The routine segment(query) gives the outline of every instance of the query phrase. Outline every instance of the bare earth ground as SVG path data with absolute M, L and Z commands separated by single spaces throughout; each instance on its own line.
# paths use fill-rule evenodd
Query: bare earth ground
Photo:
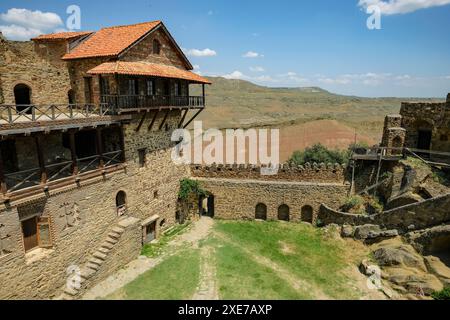
M 209 218 L 203 218 L 194 223 L 187 232 L 177 237 L 170 243 L 162 256 L 155 258 L 151 258 L 141 257 L 127 265 L 125 268 L 119 271 L 88 291 L 82 298 L 86 300 L 101 299 L 117 291 L 135 279 L 142 274 L 152 269 L 169 257 L 174 255 L 187 246 L 195 248 L 199 248 L 201 256 L 200 274 L 200 278 L 198 286 L 192 300 L 219 300 L 218 286 L 216 274 L 215 248 L 207 244 L 200 245 L 202 240 L 207 239 L 210 235 L 230 245 L 238 245 L 224 235 L 217 231 L 213 231 L 214 220 Z M 276 271 L 277 275 L 286 282 L 295 290 L 299 292 L 307 290 L 316 299 L 326 300 L 331 298 L 315 285 L 307 281 L 296 276 L 277 263 L 267 258 L 240 246 L 247 256 L 254 261 L 264 267 Z M 362 293 L 361 299 L 377 300 L 386 298 L 381 292 L 368 289 L 366 283 L 367 279 L 357 270 L 356 263 L 346 268 L 345 273 L 349 279 L 348 287 L 358 292 Z M 351 248 L 348 253 L 353 255 L 348 257 L 349 261 L 356 261 L 364 254 L 365 250 L 361 244 L 354 242 L 347 244 Z M 287 247 L 283 247 L 283 250 L 291 250 Z
M 181 249 L 186 246 L 198 248 L 200 240 L 205 239 L 210 233 L 214 222 L 212 219 L 204 218 L 191 226 L 189 231 L 182 234 L 169 243 L 166 253 L 156 258 L 149 258 L 142 256 L 130 263 L 121 270 L 107 278 L 99 284 L 89 290 L 83 297 L 84 300 L 93 300 L 102 298 L 116 291 L 132 281 L 142 274 L 158 265 L 167 258 L 175 254 Z

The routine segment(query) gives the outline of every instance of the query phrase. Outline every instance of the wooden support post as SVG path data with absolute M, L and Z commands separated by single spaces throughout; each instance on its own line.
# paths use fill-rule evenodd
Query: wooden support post
M 198 112 L 185 124 L 183 128 L 185 129 L 189 126 L 191 122 L 195 120 L 199 114 L 203 111 L 203 107 L 202 109 L 198 110 Z
M 379 161 L 378 166 L 377 174 L 376 179 L 376 184 L 380 183 L 379 182 L 379 178 L 380 178 L 382 164 L 384 152 L 385 152 L 385 148 L 381 148 L 381 152 Z M 375 188 L 374 195 L 375 196 L 377 195 L 377 191 Z
M 140 122 L 135 131 L 138 132 L 140 131 L 140 129 L 142 126 L 147 116 L 147 110 L 142 117 L 142 120 L 141 118 Z
M 155 110 L 155 113 L 153 118 L 148 128 L 148 131 L 151 131 L 153 127 L 155 122 L 156 122 L 157 117 L 159 113 L 159 110 Z
M 1 147 L 0 149 L 0 192 L 4 194 L 7 192 L 7 186 L 5 180 L 4 172 L 3 161 L 1 150 Z M 1 251 L 0 253 L 1 255 Z
M 189 111 L 189 109 L 186 109 L 183 116 L 182 117 L 178 125 L 178 128 L 182 128 L 184 122 L 187 115 Z
M 171 111 L 172 110 L 168 109 L 167 110 L 162 122 L 161 123 L 159 127 L 159 130 L 162 130 L 163 127 L 166 122 L 167 119 Z
M 203 106 L 207 105 L 206 104 L 206 100 L 205 89 L 205 84 L 202 84 L 202 90 L 203 102 Z
M 77 175 L 78 173 L 78 166 L 76 150 L 75 135 L 75 131 L 73 130 L 69 132 L 70 142 L 71 155 L 72 165 L 72 171 L 73 175 Z
M 41 135 L 37 135 L 36 137 L 35 135 L 35 141 L 38 157 L 39 165 L 41 173 L 41 183 L 44 184 L 47 182 L 47 172 L 46 170 L 44 156 L 42 148 L 42 137 Z
M 96 140 L 97 150 L 99 157 L 99 168 L 104 168 L 103 148 L 102 134 L 102 130 L 101 128 L 97 128 L 96 131 Z

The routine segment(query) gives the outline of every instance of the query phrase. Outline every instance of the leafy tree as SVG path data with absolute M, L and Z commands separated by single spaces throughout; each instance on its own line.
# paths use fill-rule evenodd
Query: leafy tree
M 289 161 L 296 165 L 303 165 L 306 163 L 335 163 L 343 164 L 348 162 L 349 158 L 349 151 L 347 150 L 342 151 L 336 150 L 331 150 L 319 143 L 311 147 L 306 148 L 304 151 L 295 151 L 291 157 Z

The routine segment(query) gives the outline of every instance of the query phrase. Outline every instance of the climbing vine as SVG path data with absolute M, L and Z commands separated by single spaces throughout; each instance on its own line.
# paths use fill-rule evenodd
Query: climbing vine
M 193 194 L 200 197 L 201 196 L 205 196 L 208 194 L 201 187 L 198 181 L 186 178 L 186 179 L 181 180 L 180 183 L 179 198 L 182 200 L 187 200 L 190 194 Z

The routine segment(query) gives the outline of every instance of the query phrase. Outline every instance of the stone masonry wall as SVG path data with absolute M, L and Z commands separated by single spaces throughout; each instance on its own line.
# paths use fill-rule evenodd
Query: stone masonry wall
M 288 165 L 290 164 L 281 165 L 276 174 L 270 175 L 261 175 L 261 167 L 250 165 L 219 165 L 207 166 L 195 165 L 191 166 L 191 172 L 194 177 L 212 178 L 235 179 L 265 180 L 270 181 L 290 181 L 313 182 L 342 183 L 346 180 L 346 167 L 338 164 L 310 164 L 308 163 L 303 166 Z
M 0 59 L 0 82 L 3 93 L 3 103 L 8 104 L 15 104 L 14 87 L 18 84 L 25 84 L 31 88 L 31 102 L 38 105 L 51 103 L 56 104 L 68 103 L 68 92 L 70 89 L 69 72 L 65 61 L 61 60 L 61 56 L 66 53 L 67 46 L 66 42 L 48 43 L 19 42 L 9 41 L 1 41 L 0 45 L 3 52 L 3 59 Z
M 328 204 L 321 207 L 319 217 L 322 222 L 326 224 L 347 224 L 354 225 L 375 224 L 387 229 L 397 229 L 402 233 L 426 228 L 442 224 L 450 221 L 450 194 L 405 206 L 374 215 L 368 216 L 343 213 L 336 210 L 332 209 L 332 205 Z
M 321 203 L 326 202 L 337 206 L 348 194 L 350 186 L 346 184 L 307 183 L 283 181 L 269 181 L 221 179 L 205 178 L 197 178 L 203 188 L 214 196 L 214 207 L 215 217 L 221 219 L 246 220 L 255 220 L 255 207 L 260 203 L 267 205 L 267 216 L 268 220 L 278 220 L 278 208 L 284 204 L 289 206 L 290 210 L 290 221 L 298 222 L 301 221 L 301 216 L 302 208 L 310 205 L 313 209 L 313 220 L 316 221 Z
M 175 217 L 180 179 L 189 176 L 189 168 L 185 166 L 175 166 L 171 160 L 171 152 L 170 131 L 148 131 L 146 122 L 138 133 L 136 129 L 140 119 L 137 115 L 130 123 L 124 125 L 124 137 L 126 149 L 127 165 L 126 169 L 119 171 L 81 183 L 78 187 L 76 185 L 24 200 L 0 207 L 0 220 L 3 251 L 0 256 L 0 299 L 48 299 L 59 295 L 66 280 L 66 269 L 72 265 L 82 266 L 98 248 L 108 233 L 119 221 L 116 206 L 116 195 L 120 190 L 126 193 L 128 216 L 144 220 L 154 216 L 160 216 L 157 220 L 157 234 L 176 223 Z M 50 217 L 53 243 L 51 249 L 38 249 L 25 254 L 22 236 L 20 220 L 33 215 Z M 129 260 L 121 260 L 124 255 L 131 259 L 130 255 L 136 257 L 136 244 L 135 235 L 143 233 L 139 225 L 137 230 L 131 232 L 120 245 L 116 258 L 108 262 L 111 270 L 121 267 Z M 138 150 L 147 147 L 146 165 L 141 168 L 138 162 Z M 179 115 L 174 113 L 169 119 L 171 126 L 179 121 Z M 165 225 L 159 225 L 164 219 Z

